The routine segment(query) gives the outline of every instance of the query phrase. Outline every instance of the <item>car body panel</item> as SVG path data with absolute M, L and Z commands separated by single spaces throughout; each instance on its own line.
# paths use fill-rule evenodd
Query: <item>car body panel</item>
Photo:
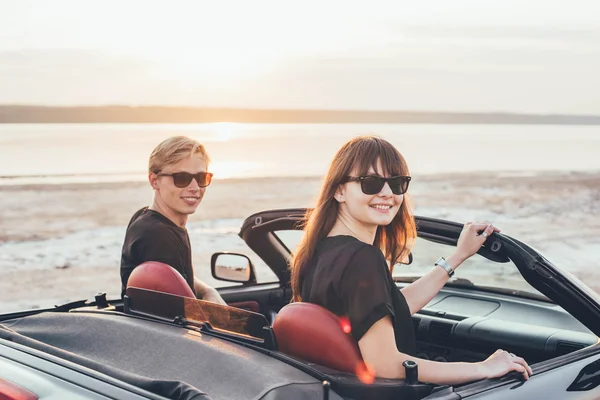
M 138 400 L 144 399 L 160 400 L 165 398 L 112 378 L 53 357 L 30 348 L 25 348 L 17 344 L 5 341 L 0 343 L 0 376 L 20 386 L 33 393 L 41 400 L 76 399 L 100 400 L 107 399 Z
M 91 311 L 79 311 L 67 313 L 44 313 L 16 320 L 4 322 L 4 329 L 0 330 L 0 337 L 25 345 L 67 360 L 166 397 L 202 399 L 259 399 L 267 393 L 281 391 L 289 394 L 297 391 L 295 386 L 302 386 L 302 391 L 315 394 L 322 390 L 320 381 L 300 370 L 254 349 L 203 332 L 153 320 L 144 319 L 115 312 Z M 332 393 L 331 399 L 339 398 Z
M 600 384 L 600 379 L 597 374 L 600 355 L 597 354 L 555 369 L 551 372 L 534 374 L 527 382 L 514 383 L 516 382 L 507 383 L 489 390 L 478 392 L 471 395 L 467 389 L 456 391 L 460 399 L 487 400 L 505 399 L 524 400 L 543 398 L 550 399 L 581 400 L 590 400 L 600 398 L 600 388 L 596 387 Z M 582 374 L 583 371 L 589 370 L 591 365 L 596 374 Z M 582 386 L 581 376 L 587 376 Z M 578 388 L 573 389 L 574 385 Z

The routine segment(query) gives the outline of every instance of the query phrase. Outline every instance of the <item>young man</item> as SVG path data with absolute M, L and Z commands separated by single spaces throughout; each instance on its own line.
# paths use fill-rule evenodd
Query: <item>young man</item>
M 128 225 L 123 246 L 120 271 L 123 297 L 129 277 L 135 267 L 146 261 L 158 261 L 168 264 L 180 273 L 199 298 L 221 304 L 226 304 L 216 290 L 194 276 L 190 239 L 185 227 L 189 216 L 195 212 L 203 197 L 207 187 L 211 183 L 212 175 L 207 169 L 210 160 L 203 145 L 192 139 L 180 135 L 165 140 L 154 149 L 149 159 L 149 182 L 154 192 L 153 205 L 138 210 L 133 216 Z

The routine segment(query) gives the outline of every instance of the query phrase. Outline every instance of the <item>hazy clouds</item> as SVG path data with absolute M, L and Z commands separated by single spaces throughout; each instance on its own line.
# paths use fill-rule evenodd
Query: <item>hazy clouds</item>
M 594 1 L 565 2 L 549 1 L 473 1 L 373 2 L 359 7 L 341 2 L 319 3 L 302 2 L 295 6 L 270 2 L 226 2 L 219 5 L 200 2 L 107 2 L 97 3 L 65 1 L 39 2 L 14 0 L 0 3 L 0 103 L 87 104 L 155 104 L 264 107 L 442 110 L 455 111 L 509 111 L 547 113 L 600 114 L 600 6 Z

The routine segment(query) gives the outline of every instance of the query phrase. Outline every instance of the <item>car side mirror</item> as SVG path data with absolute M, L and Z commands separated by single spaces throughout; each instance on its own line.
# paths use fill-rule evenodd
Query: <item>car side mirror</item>
M 212 255 L 211 260 L 211 274 L 215 279 L 224 281 L 244 283 L 256 283 L 255 269 L 250 259 L 245 255 L 237 253 L 221 252 L 217 252 Z

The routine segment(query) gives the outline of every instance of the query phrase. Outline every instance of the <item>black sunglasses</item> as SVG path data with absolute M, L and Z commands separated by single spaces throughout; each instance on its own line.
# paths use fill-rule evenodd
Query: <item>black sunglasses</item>
M 347 177 L 346 182 L 353 181 L 360 181 L 362 193 L 369 195 L 374 195 L 379 193 L 387 182 L 392 192 L 396 195 L 404 194 L 408 189 L 409 183 L 411 180 L 411 176 L 395 176 L 387 178 L 375 175 L 367 175 L 369 176 Z
M 158 176 L 169 176 L 173 177 L 173 182 L 176 187 L 181 188 L 186 188 L 191 183 L 192 179 L 195 179 L 200 187 L 207 187 L 212 182 L 213 173 L 207 172 L 201 172 L 193 174 L 186 172 L 179 172 L 175 173 L 157 173 Z

